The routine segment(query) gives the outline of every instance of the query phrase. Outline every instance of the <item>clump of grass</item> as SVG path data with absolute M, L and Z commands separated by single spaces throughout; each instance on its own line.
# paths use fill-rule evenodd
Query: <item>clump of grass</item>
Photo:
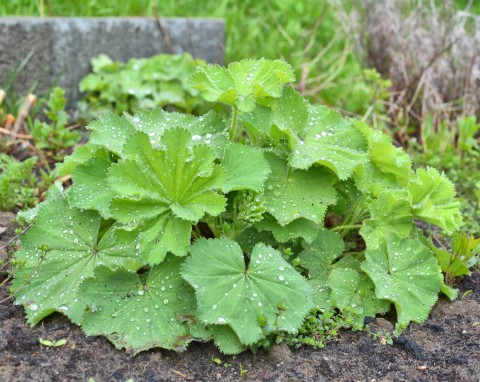
M 441 2 L 419 2 L 386 0 L 379 2 L 364 0 L 361 7 L 356 8 L 349 16 L 350 23 L 357 36 L 361 36 L 357 41 L 357 50 L 365 57 L 366 61 L 392 82 L 392 89 L 388 111 L 392 124 L 396 126 L 396 132 L 402 143 L 406 143 L 411 132 L 417 132 L 425 122 L 426 118 L 431 116 L 434 124 L 449 123 L 449 128 L 455 129 L 456 118 L 477 114 L 479 118 L 480 100 L 480 16 L 469 12 L 470 8 L 460 9 L 451 1 Z

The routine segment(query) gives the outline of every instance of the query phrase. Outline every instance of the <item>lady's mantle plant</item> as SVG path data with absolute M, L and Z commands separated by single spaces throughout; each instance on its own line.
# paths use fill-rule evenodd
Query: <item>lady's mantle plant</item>
M 233 110 L 228 121 L 212 112 L 200 117 L 149 109 L 123 118 L 110 114 L 90 124 L 91 137 L 56 169 L 59 175 L 72 175 L 73 186 L 65 192 L 58 192 L 38 207 L 36 221 L 23 240 L 17 256 L 25 266 L 16 273 L 13 289 L 18 304 L 23 304 L 31 325 L 55 311 L 63 313 L 90 335 L 106 335 L 116 346 L 137 352 L 154 347 L 182 350 L 193 340 L 213 340 L 224 353 L 234 353 L 280 333 L 297 333 L 307 313 L 331 309 L 357 309 L 356 323 L 395 307 L 399 328 L 425 320 L 440 291 L 452 293 L 443 283 L 440 267 L 426 239 L 413 222 L 418 218 L 452 233 L 462 223 L 451 182 L 433 168 L 413 170 L 408 156 L 385 135 L 354 119 L 346 119 L 328 107 L 309 105 L 303 97 L 287 85 L 295 80 L 290 66 L 282 61 L 246 60 L 225 67 L 200 66 L 189 82 L 209 101 L 229 104 Z

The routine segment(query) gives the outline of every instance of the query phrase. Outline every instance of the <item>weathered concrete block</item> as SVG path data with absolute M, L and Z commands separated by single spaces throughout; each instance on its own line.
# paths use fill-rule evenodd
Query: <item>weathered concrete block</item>
M 78 82 L 91 70 L 90 59 L 103 53 L 118 61 L 127 61 L 131 58 L 148 57 L 161 53 L 169 53 L 168 46 L 156 20 L 151 18 L 61 18 L 7 17 L 0 19 L 0 85 L 6 82 L 10 69 L 19 65 L 30 52 L 34 52 L 27 65 L 17 78 L 15 85 L 19 94 L 25 94 L 32 85 L 38 81 L 35 93 L 39 95 L 55 83 L 65 88 L 70 106 L 79 100 Z M 170 38 L 174 53 L 190 53 L 193 57 L 205 59 L 207 62 L 223 64 L 224 56 L 224 21 L 219 19 L 166 18 L 161 20 L 162 28 Z

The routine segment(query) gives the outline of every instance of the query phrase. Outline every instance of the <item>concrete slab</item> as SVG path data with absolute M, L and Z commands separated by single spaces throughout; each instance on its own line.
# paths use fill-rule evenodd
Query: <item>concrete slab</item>
M 73 105 L 79 99 L 78 82 L 91 70 L 90 59 L 103 53 L 115 60 L 124 61 L 134 57 L 149 57 L 161 53 L 169 53 L 170 46 L 175 54 L 187 52 L 196 58 L 201 58 L 211 63 L 223 64 L 225 32 L 224 21 L 220 19 L 171 18 L 161 19 L 162 29 L 154 18 L 45 18 L 23 17 L 2 17 L 0 21 L 0 84 L 6 82 L 10 69 L 16 67 L 32 52 L 32 56 L 15 83 L 18 94 L 24 95 L 34 83 L 38 82 L 35 93 L 39 95 L 55 83 L 65 88 L 69 104 Z

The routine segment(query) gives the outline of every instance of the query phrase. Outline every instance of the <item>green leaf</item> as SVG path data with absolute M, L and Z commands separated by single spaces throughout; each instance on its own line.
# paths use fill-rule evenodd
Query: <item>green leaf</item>
M 193 134 L 192 139 L 196 138 L 192 141 L 192 145 L 197 145 L 204 144 L 209 146 L 215 154 L 216 158 L 222 158 L 224 154 L 224 148 L 231 142 L 228 138 L 228 126 L 225 120 L 219 115 L 213 112 L 210 112 L 197 118 L 194 124 L 188 126 L 188 130 Z
M 99 157 L 94 157 L 85 163 L 77 166 L 73 170 L 72 174 L 73 184 L 68 193 L 69 202 L 75 207 L 82 209 L 88 209 L 97 210 L 102 216 L 106 218 L 110 217 L 109 205 L 112 195 L 107 180 L 108 171 L 113 162 Z
M 311 243 L 315 238 L 322 227 L 312 221 L 302 218 L 293 221 L 284 226 L 280 225 L 272 216 L 267 215 L 259 222 L 255 224 L 255 227 L 261 231 L 271 231 L 278 243 L 284 243 L 297 238 L 303 238 L 307 243 Z
M 411 161 L 408 155 L 404 152 L 402 148 L 395 148 L 391 142 L 380 143 L 380 142 L 370 147 L 370 161 L 377 166 L 379 170 L 385 173 L 394 175 L 399 185 L 403 187 L 407 185 L 412 173 L 411 166 Z M 389 138 L 384 135 L 385 139 Z
M 244 192 L 237 192 L 233 200 L 233 206 L 234 219 L 248 226 L 260 221 L 264 218 L 265 209 L 262 198 L 256 193 L 249 191 Z
M 141 225 L 146 223 L 141 239 L 141 255 L 153 264 L 160 262 L 168 250 L 181 257 L 189 251 L 186 243 L 191 227 L 191 223 L 197 221 L 207 213 L 214 217 L 225 210 L 226 199 L 213 190 L 222 186 L 224 176 L 221 168 L 214 163 L 215 155 L 209 148 L 204 145 L 190 147 L 192 136 L 188 131 L 180 128 L 166 130 L 162 137 L 162 149 L 156 149 L 152 147 L 149 137 L 143 133 L 135 133 L 125 146 L 124 151 L 128 159 L 123 159 L 112 166 L 109 172 L 108 182 L 115 195 L 110 206 L 110 210 L 114 218 L 125 224 Z M 170 244 L 157 247 L 154 254 L 149 255 L 149 250 L 157 241 Z M 182 239 L 180 245 L 174 245 L 178 238 Z
M 76 167 L 80 165 L 85 163 L 94 157 L 98 157 L 107 160 L 109 160 L 108 151 L 101 147 L 89 143 L 87 144 L 76 148 L 74 152 L 69 156 L 64 159 L 64 162 L 56 164 L 55 175 L 60 177 L 70 175 Z
M 387 300 L 381 300 L 376 297 L 374 283 L 363 273 L 361 274 L 354 269 L 350 268 L 337 268 L 332 270 L 328 278 L 327 282 L 331 290 L 331 298 L 333 303 L 338 309 L 343 310 L 346 308 L 353 308 L 359 313 L 355 318 L 355 323 L 359 325 L 363 326 L 364 318 L 368 316 L 373 318 L 378 313 L 385 313 L 390 308 L 390 302 Z
M 234 330 L 243 344 L 253 344 L 262 338 L 262 330 L 257 317 L 264 316 L 268 327 L 293 333 L 298 330 L 306 313 L 313 307 L 311 290 L 306 281 L 284 260 L 279 252 L 261 243 L 256 245 L 251 255 L 249 267 L 246 268 L 242 251 L 237 243 L 225 238 L 211 240 L 197 239 L 191 249 L 191 257 L 186 259 L 181 275 L 192 285 L 196 292 L 199 318 L 207 324 L 228 325 Z
M 314 167 L 306 171 L 300 170 L 293 170 L 284 164 L 283 160 L 269 153 L 267 157 L 272 172 L 266 182 L 263 197 L 265 201 L 265 206 L 268 212 L 277 219 L 280 225 L 284 226 L 293 221 L 300 218 L 304 218 L 312 221 L 318 224 L 323 224 L 323 219 L 328 205 L 334 203 L 336 199 L 336 194 L 333 184 L 334 180 L 332 175 L 328 171 L 321 168 Z
M 113 114 L 107 114 L 92 122 L 87 127 L 91 132 L 89 138 L 89 144 L 100 146 L 116 154 L 121 156 L 123 152 L 123 147 L 129 136 L 135 133 L 135 127 L 126 119 Z
M 396 189 L 400 188 L 396 177 L 392 174 L 383 173 L 373 162 L 368 162 L 359 166 L 355 169 L 353 178 L 356 186 L 363 194 L 370 194 L 375 197 L 381 196 L 384 191 L 390 189 Z
M 213 340 L 215 344 L 223 354 L 233 355 L 234 354 L 238 354 L 244 350 L 244 347 L 236 334 L 228 325 L 204 325 L 200 323 L 196 323 L 193 327 L 190 328 L 192 336 L 196 339 L 200 339 L 206 341 Z
M 276 100 L 272 114 L 272 122 L 282 131 L 290 131 L 294 132 L 300 136 L 303 136 L 309 117 L 309 105 L 306 100 L 302 95 L 291 88 L 284 89 L 282 97 Z
M 409 190 L 412 196 L 412 211 L 413 215 L 423 220 L 436 225 L 450 233 L 459 229 L 462 222 L 461 215 L 459 211 L 459 202 L 454 200 L 455 192 L 453 184 L 443 173 L 441 175 L 435 168 L 429 168 L 425 169 L 418 169 L 416 173 L 416 177 L 412 179 L 409 185 Z
M 227 193 L 233 190 L 251 190 L 260 192 L 267 177 L 270 171 L 269 165 L 260 149 L 250 146 L 237 143 L 226 145 L 224 156 L 221 164 L 225 171 L 227 176 L 222 186 L 222 191 Z
M 313 297 L 316 308 L 321 309 L 329 309 L 331 306 L 331 299 L 330 297 L 331 291 L 326 280 L 332 269 L 332 264 L 336 258 L 340 256 L 344 250 L 344 243 L 339 234 L 333 231 L 325 230 L 321 230 L 315 240 L 310 245 L 304 245 L 304 249 L 299 256 L 304 267 L 308 270 L 309 278 L 309 283 L 313 291 Z
M 202 67 L 197 68 L 195 72 L 190 79 L 190 85 L 195 88 L 201 91 L 201 94 L 204 99 L 210 102 L 221 102 L 233 105 L 237 97 L 237 93 L 235 90 L 235 82 L 226 68 L 216 65 L 207 65 Z
M 39 211 L 36 223 L 27 233 L 22 240 L 22 249 L 16 253 L 17 259 L 26 261 L 26 265 L 17 271 L 12 287 L 16 297 L 16 304 L 24 304 L 29 323 L 34 324 L 55 311 L 65 314 L 74 322 L 78 323 L 83 313 L 83 307 L 76 302 L 76 293 L 79 285 L 84 278 L 92 276 L 94 267 L 105 265 L 112 268 L 134 264 L 137 259 L 134 237 L 126 233 L 119 235 L 115 233 L 117 226 L 113 225 L 105 233 L 101 232 L 101 217 L 95 211 L 83 211 L 69 207 L 66 200 L 57 198 L 45 205 Z
M 453 288 L 445 284 L 442 284 L 441 291 L 443 294 L 447 296 L 450 300 L 450 301 L 454 301 L 458 297 L 459 289 Z
M 476 238 L 472 235 L 467 234 L 463 232 L 458 233 L 454 233 L 452 237 L 451 243 L 452 249 L 468 266 L 472 266 L 476 264 L 472 260 L 480 254 L 480 238 Z
M 97 73 L 105 67 L 109 66 L 114 63 L 113 62 L 108 56 L 104 54 L 100 54 L 100 55 L 94 58 L 92 58 L 91 63 L 93 71 L 93 72 Z
M 236 239 L 236 241 L 241 247 L 244 253 L 251 253 L 256 244 L 262 242 L 269 246 L 274 247 L 278 246 L 278 244 L 271 232 L 267 231 L 259 231 L 253 227 L 249 227 L 242 231 Z
M 227 127 L 226 122 L 218 114 L 211 112 L 199 117 L 192 116 L 192 115 L 173 112 L 168 112 L 162 109 L 148 109 L 138 112 L 134 116 L 126 115 L 125 117 L 136 130 L 147 134 L 153 147 L 158 148 L 162 146 L 162 137 L 165 131 L 174 128 L 182 127 L 187 130 L 192 134 L 192 139 L 189 145 L 207 145 L 217 154 L 216 157 L 221 158 L 224 152 L 224 146 L 230 142 L 224 133 Z
M 244 126 L 249 138 L 252 143 L 259 142 L 261 138 L 265 137 L 269 137 L 272 124 L 271 119 L 271 115 L 272 113 L 270 108 L 259 105 L 257 105 L 253 111 L 246 113 L 242 113 L 240 116 L 240 120 Z
M 308 121 L 305 127 L 298 127 L 296 130 L 298 134 L 298 139 L 292 150 L 290 161 L 291 166 L 298 169 L 306 169 L 316 163 L 327 167 L 337 174 L 340 179 L 344 180 L 352 175 L 356 167 L 364 163 L 368 160 L 367 151 L 367 144 L 361 132 L 353 125 L 342 117 L 339 113 L 324 106 L 311 106 L 310 104 Z
M 448 251 L 444 249 L 436 248 L 434 251 L 436 257 L 443 272 L 444 272 L 454 277 L 457 277 L 465 275 L 471 275 L 469 268 L 464 265 L 460 258 L 455 256 Z
M 368 248 L 378 248 L 385 240 L 389 233 L 393 233 L 402 238 L 408 237 L 414 225 L 411 213 L 411 208 L 410 197 L 407 191 L 403 190 L 389 190 L 383 192 L 377 199 L 369 204 L 369 208 L 371 219 L 367 219 L 363 221 L 360 233 L 366 242 Z
M 95 270 L 95 276 L 87 279 L 81 284 L 78 295 L 80 302 L 88 308 L 82 320 L 82 327 L 87 335 L 104 335 L 119 349 L 124 348 L 135 353 L 156 347 L 179 351 L 184 350 L 191 339 L 187 325 L 178 318 L 181 314 L 190 314 L 195 305 L 193 290 L 180 277 L 179 269 L 182 261 L 178 258 L 170 256 L 161 265 L 152 267 L 148 272 L 144 281 L 145 274 L 140 276 L 122 269 L 113 271 L 106 267 L 100 267 Z
M 203 98 L 211 102 L 222 102 L 235 107 L 244 112 L 253 110 L 256 102 L 266 97 L 280 97 L 283 85 L 294 81 L 295 77 L 291 66 L 284 62 L 277 60 L 273 61 L 271 60 L 261 59 L 259 60 L 244 60 L 232 63 L 227 68 L 223 68 L 216 65 L 208 65 L 197 68 L 195 73 L 190 79 L 191 86 L 201 91 Z
M 306 267 L 309 273 L 309 277 L 313 279 L 321 277 L 326 279 L 329 272 L 329 268 L 333 261 L 343 253 L 345 246 L 344 242 L 339 234 L 333 231 L 325 230 L 321 230 L 312 244 L 305 246 L 304 251 L 300 254 L 300 258 L 302 261 L 302 265 Z
M 158 264 L 162 262 L 168 252 L 170 252 L 178 256 L 183 256 L 187 254 L 190 248 L 191 228 L 191 222 L 177 218 L 168 213 L 164 213 L 144 223 L 134 232 L 138 232 L 139 246 L 142 260 L 150 264 Z
M 385 246 L 380 249 L 367 249 L 362 267 L 374 283 L 376 295 L 379 299 L 386 299 L 391 301 L 395 304 L 399 324 L 407 324 L 411 321 L 422 323 L 427 317 L 430 310 L 437 300 L 440 289 L 443 283 L 441 272 L 436 260 L 428 248 L 418 240 L 406 238 L 402 239 L 394 235 L 389 235 Z
M 380 131 L 373 129 L 364 123 L 358 120 L 352 120 L 352 124 L 361 132 L 367 140 L 369 150 L 370 162 L 363 165 L 372 168 L 366 171 L 372 174 L 371 178 L 362 189 L 369 189 L 370 192 L 374 191 L 377 183 L 382 184 L 388 179 L 394 179 L 394 184 L 396 185 L 391 188 L 406 187 L 412 175 L 411 164 L 411 160 L 408 155 L 404 152 L 402 148 L 398 148 L 394 146 L 390 137 Z M 380 193 L 373 192 L 376 197 Z

